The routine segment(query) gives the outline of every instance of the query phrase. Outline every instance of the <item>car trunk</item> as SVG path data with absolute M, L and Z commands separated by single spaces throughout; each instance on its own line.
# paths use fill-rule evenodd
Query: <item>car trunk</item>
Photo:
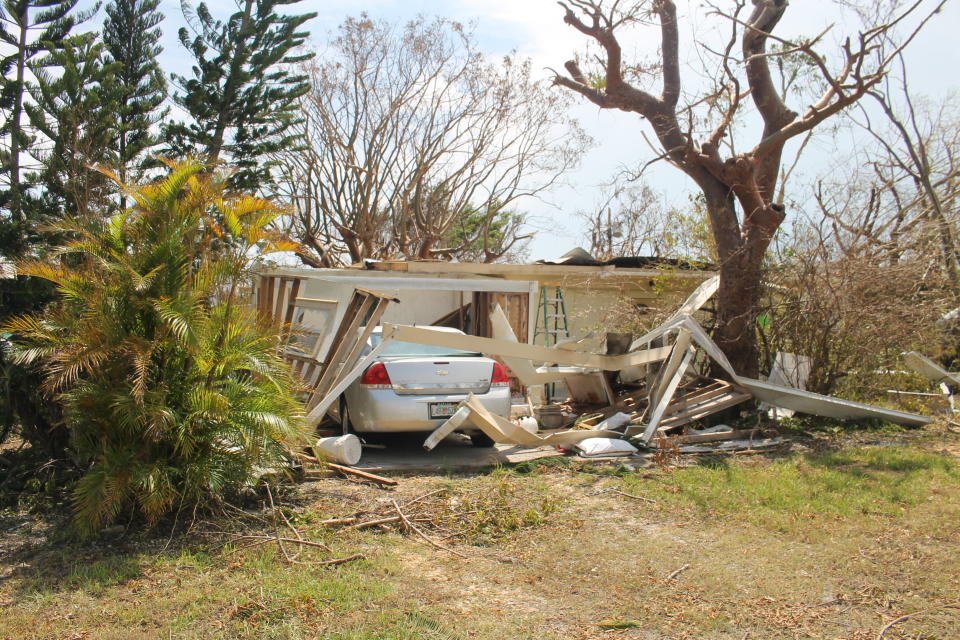
M 473 358 L 411 357 L 383 360 L 394 391 L 400 395 L 421 395 L 444 394 L 485 393 L 490 389 L 493 366 L 492 361 Z

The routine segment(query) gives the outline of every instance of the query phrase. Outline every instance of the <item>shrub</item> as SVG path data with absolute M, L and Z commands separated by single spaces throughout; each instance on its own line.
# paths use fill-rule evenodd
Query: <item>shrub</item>
M 40 361 L 46 374 L 44 389 L 62 402 L 71 451 L 83 474 L 72 489 L 74 523 L 83 534 L 92 532 L 135 510 L 152 523 L 171 510 L 209 505 L 254 482 L 258 474 L 284 463 L 288 444 L 303 437 L 300 407 L 292 397 L 289 373 L 277 355 L 277 333 L 259 325 L 253 311 L 239 297 L 256 254 L 293 248 L 269 230 L 270 223 L 282 212 L 266 200 L 225 191 L 227 173 L 210 173 L 194 160 L 170 165 L 167 175 L 152 184 L 136 187 L 122 186 L 135 206 L 104 220 L 66 220 L 59 229 L 72 240 L 59 250 L 56 261 L 20 264 L 25 273 L 54 282 L 60 298 L 44 315 L 26 315 L 9 321 L 7 329 L 16 335 L 20 362 Z

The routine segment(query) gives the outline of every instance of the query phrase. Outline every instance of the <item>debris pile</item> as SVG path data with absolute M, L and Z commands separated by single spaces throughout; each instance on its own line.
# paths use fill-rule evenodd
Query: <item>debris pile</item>
M 670 320 L 633 342 L 626 354 L 608 355 L 519 343 L 499 307 L 490 317 L 496 339 L 443 334 L 425 328 L 389 327 L 396 340 L 474 349 L 499 356 L 525 385 L 590 378 L 597 388 L 610 388 L 605 373 L 646 365 L 645 381 L 616 399 L 608 390 L 609 405 L 593 413 L 580 415 L 575 430 L 540 434 L 521 433 L 506 420 L 489 414 L 472 397 L 462 402 L 457 412 L 425 441 L 428 450 L 448 434 L 467 425 L 479 428 L 496 442 L 532 446 L 573 446 L 589 438 L 626 438 L 641 447 L 663 447 L 665 437 L 683 453 L 751 449 L 778 444 L 777 438 L 767 438 L 756 430 L 731 429 L 693 430 L 688 426 L 752 399 L 777 408 L 841 419 L 879 418 L 914 427 L 930 422 L 930 418 L 808 392 L 798 386 L 787 386 L 792 376 L 783 373 L 772 380 L 764 381 L 738 376 L 724 354 L 692 316 L 715 292 L 720 280 L 716 277 L 701 285 Z M 709 358 L 728 375 L 728 380 L 705 378 L 697 373 L 701 368 L 695 366 L 698 358 Z M 803 361 L 785 353 L 779 361 Z M 535 367 L 534 359 L 547 364 Z
M 782 416 L 794 411 L 839 419 L 875 418 L 915 427 L 931 421 L 926 417 L 813 393 L 802 389 L 809 362 L 801 356 L 778 354 L 775 374 L 765 381 L 739 376 L 723 352 L 693 316 L 717 291 L 720 277 L 712 277 L 696 289 L 669 320 L 615 353 L 589 352 L 586 339 L 571 339 L 552 347 L 520 342 L 499 304 L 493 307 L 489 317 L 490 338 L 428 328 L 382 323 L 382 340 L 373 349 L 365 348 L 369 335 L 394 297 L 358 288 L 336 327 L 316 339 L 310 350 L 287 348 L 284 353 L 304 380 L 309 420 L 317 425 L 346 389 L 376 359 L 384 347 L 394 341 L 479 352 L 495 358 L 509 368 L 516 379 L 525 387 L 563 382 L 572 396 L 567 404 L 540 407 L 536 412 L 544 428 L 549 419 L 566 429 L 535 432 L 490 412 L 472 395 L 461 402 L 455 413 L 424 441 L 428 451 L 453 432 L 464 429 L 479 430 L 498 443 L 531 447 L 549 446 L 602 452 L 594 455 L 630 455 L 632 447 L 604 444 L 601 439 L 626 440 L 640 448 L 673 448 L 680 452 L 753 450 L 781 442 L 755 429 L 735 429 L 722 426 L 697 430 L 707 418 L 752 400 Z M 297 281 L 273 277 L 261 282 L 258 303 L 261 313 L 277 325 L 289 325 L 297 316 L 298 308 L 319 303 L 297 297 Z M 952 382 L 951 374 L 932 370 L 928 363 L 912 357 L 934 377 Z M 699 371 L 722 370 L 725 379 L 705 378 Z M 614 373 L 621 382 L 619 396 L 610 384 Z M 331 354 L 321 363 L 320 353 Z

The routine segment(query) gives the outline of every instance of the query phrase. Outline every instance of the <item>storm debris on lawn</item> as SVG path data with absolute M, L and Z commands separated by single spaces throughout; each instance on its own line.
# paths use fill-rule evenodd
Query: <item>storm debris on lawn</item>
M 521 494 L 511 489 L 478 493 L 465 492 L 451 495 L 448 489 L 441 488 L 404 501 L 397 498 L 379 499 L 377 504 L 343 516 L 320 521 L 320 525 L 343 532 L 359 530 L 394 531 L 411 537 L 439 550 L 464 558 L 469 555 L 450 547 L 450 543 L 474 543 L 484 539 L 494 539 L 509 532 L 536 525 L 554 509 L 552 500 L 537 504 L 525 500 Z
M 317 566 L 332 566 L 344 564 L 355 560 L 366 559 L 363 553 L 353 553 L 347 556 L 330 558 L 319 560 L 301 560 L 300 557 L 305 550 L 318 549 L 333 555 L 333 549 L 325 543 L 304 538 L 302 533 L 287 516 L 282 506 L 276 503 L 269 485 L 265 485 L 270 509 L 270 517 L 269 521 L 253 513 L 239 509 L 232 508 L 242 515 L 257 522 L 258 526 L 255 531 L 237 532 L 214 529 L 200 532 L 205 535 L 225 537 L 224 547 L 229 544 L 235 545 L 231 551 L 238 551 L 265 544 L 275 543 L 279 552 L 277 557 L 283 559 L 287 564 Z M 272 525 L 272 532 L 267 534 L 263 529 Z
M 617 451 L 606 439 L 624 439 L 641 448 L 674 449 L 679 453 L 725 453 L 752 451 L 778 446 L 784 441 L 755 429 L 712 428 L 699 430 L 691 427 L 721 412 L 750 401 L 759 401 L 770 407 L 840 419 L 878 418 L 913 427 L 931 422 L 927 417 L 817 394 L 802 389 L 805 373 L 789 371 L 765 381 L 738 376 L 722 351 L 691 315 L 716 291 L 717 278 L 704 282 L 668 321 L 632 343 L 626 354 L 610 355 L 519 343 L 499 306 L 490 315 L 497 339 L 443 334 L 424 328 L 397 327 L 407 341 L 481 350 L 498 357 L 519 372 L 520 381 L 577 380 L 571 388 L 571 399 L 561 408 L 574 418 L 573 425 L 584 429 L 578 438 L 576 430 L 536 434 L 511 426 L 509 421 L 489 414 L 472 396 L 461 402 L 457 412 L 426 439 L 425 447 L 430 450 L 447 434 L 469 425 L 481 429 L 497 442 L 529 446 L 549 444 L 584 449 L 582 442 L 593 443 L 603 455 L 631 455 L 630 449 Z M 625 388 L 619 397 L 610 392 L 607 374 L 642 364 L 648 367 L 646 380 Z M 700 376 L 705 360 L 712 361 L 727 375 L 727 380 Z M 792 354 L 778 354 L 782 369 L 787 362 L 804 363 L 806 359 Z M 596 399 L 607 396 L 607 406 L 596 406 Z M 557 368 L 557 364 L 573 367 L 576 371 Z M 544 364 L 534 368 L 533 360 L 540 360 Z

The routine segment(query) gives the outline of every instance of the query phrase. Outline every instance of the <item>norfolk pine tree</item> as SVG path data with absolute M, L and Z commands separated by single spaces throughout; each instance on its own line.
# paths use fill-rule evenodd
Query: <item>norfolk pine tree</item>
M 82 217 L 92 210 L 108 210 L 109 196 L 115 189 L 105 175 L 91 168 L 98 165 L 111 166 L 120 163 L 114 144 L 120 95 L 118 81 L 121 63 L 111 62 L 105 54 L 105 46 L 91 33 L 67 38 L 60 48 L 38 58 L 30 66 L 37 82 L 29 89 L 34 102 L 25 105 L 31 124 L 48 142 L 44 147 L 35 149 L 32 155 L 40 164 L 36 182 L 44 185 L 44 191 L 32 206 L 39 210 L 32 216 L 39 220 L 52 220 L 63 216 Z
M 28 90 L 27 72 L 30 61 L 50 45 L 62 42 L 76 25 L 85 21 L 99 9 L 99 3 L 87 10 L 75 13 L 73 11 L 79 0 L 4 0 L 0 17 L 0 40 L 12 47 L 12 51 L 0 58 L 0 74 L 2 78 L 2 90 L 0 94 L 0 106 L 9 113 L 0 133 L 9 137 L 9 148 L 3 157 L 3 166 L 7 176 L 8 190 L 1 201 L 9 211 L 11 223 L 16 224 L 23 220 L 22 202 L 24 193 L 21 156 L 31 139 L 23 127 L 24 97 Z
M 116 72 L 116 127 L 110 147 L 117 151 L 118 176 L 122 182 L 128 181 L 128 173 L 136 171 L 144 153 L 159 142 L 150 128 L 166 116 L 168 109 L 160 109 L 167 95 L 166 81 L 157 59 L 164 48 L 158 44 L 162 34 L 158 26 L 165 16 L 157 10 L 160 0 L 115 0 L 107 5 L 102 37 L 109 59 L 120 65 Z M 121 194 L 121 207 L 125 207 L 126 197 Z
M 7 145 L 0 155 L 0 173 L 5 183 L 0 194 L 0 256 L 6 259 L 41 254 L 48 239 L 39 235 L 35 210 L 29 210 L 29 185 L 23 175 L 24 155 L 31 146 L 32 136 L 25 120 L 26 97 L 30 86 L 29 65 L 36 56 L 61 43 L 76 26 L 95 14 L 99 4 L 84 11 L 74 11 L 79 0 L 4 0 L 0 6 L 0 39 L 3 49 L 0 59 L 0 111 L 4 112 L 0 135 Z M 58 457 L 65 443 L 64 430 L 57 428 L 59 406 L 38 394 L 39 375 L 35 367 L 19 365 L 9 360 L 6 345 L 0 344 L 0 442 L 17 426 L 21 437 L 39 451 L 44 451 L 51 457 Z M 46 305 L 52 297 L 52 288 L 48 282 L 27 275 L 0 280 L 0 322 L 14 315 L 35 311 Z
M 296 100 L 310 88 L 306 76 L 290 74 L 290 65 L 310 58 L 314 54 L 290 55 L 305 39 L 309 33 L 297 30 L 317 14 L 311 13 L 294 16 L 276 13 L 277 8 L 294 3 L 299 0 L 245 0 L 241 8 L 224 22 L 214 19 L 205 3 L 198 4 L 195 10 L 186 13 L 194 36 L 184 27 L 178 32 L 181 43 L 190 50 L 195 59 L 191 79 L 175 74 L 171 77 L 180 90 L 174 97 L 175 102 L 191 115 L 192 122 L 172 124 L 166 131 L 171 150 L 178 155 L 189 153 L 206 156 L 211 163 L 227 159 L 237 170 L 231 181 L 232 187 L 251 191 L 270 181 L 270 164 L 266 155 L 289 147 L 297 137 L 287 131 L 297 118 Z

